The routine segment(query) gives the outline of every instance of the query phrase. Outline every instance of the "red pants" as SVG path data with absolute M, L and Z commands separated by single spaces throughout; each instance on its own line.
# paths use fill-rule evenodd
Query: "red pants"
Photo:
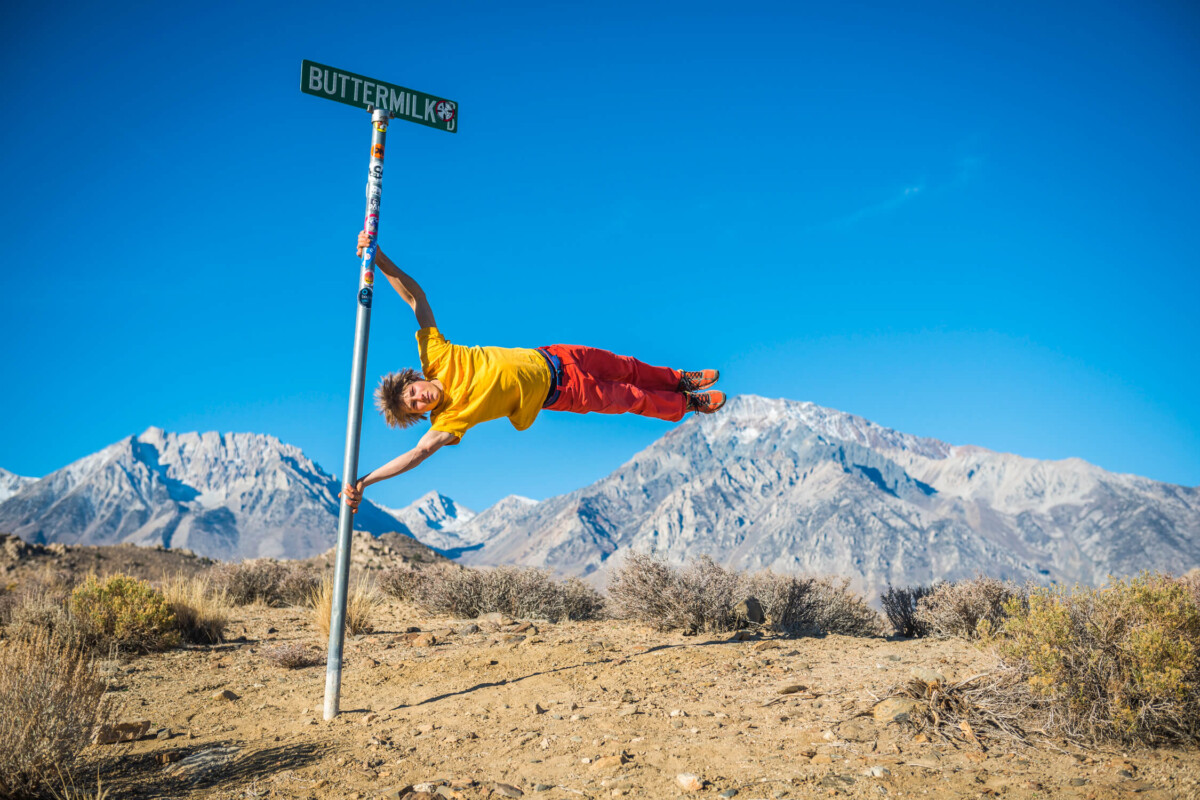
M 580 413 L 592 412 L 614 414 L 630 412 L 645 416 L 672 421 L 681 420 L 686 412 L 686 397 L 677 390 L 681 374 L 674 369 L 651 366 L 630 357 L 591 347 L 558 344 L 543 348 L 560 359 L 563 367 L 558 399 L 547 409 Z

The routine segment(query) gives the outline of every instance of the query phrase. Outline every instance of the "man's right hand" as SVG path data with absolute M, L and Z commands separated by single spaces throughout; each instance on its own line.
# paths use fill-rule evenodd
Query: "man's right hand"
M 358 233 L 357 252 L 357 256 L 361 258 L 365 249 L 371 242 L 369 234 L 365 230 Z
M 359 480 L 356 486 L 345 485 L 339 495 L 339 497 L 344 497 L 352 512 L 355 513 L 361 501 L 364 487 L 362 480 Z

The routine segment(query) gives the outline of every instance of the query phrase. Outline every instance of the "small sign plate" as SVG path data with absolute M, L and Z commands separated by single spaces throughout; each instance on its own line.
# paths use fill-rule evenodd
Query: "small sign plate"
M 302 92 L 364 109 L 370 106 L 389 110 L 398 119 L 406 120 L 453 133 L 457 131 L 458 117 L 458 104 L 453 101 L 306 60 L 302 60 Z

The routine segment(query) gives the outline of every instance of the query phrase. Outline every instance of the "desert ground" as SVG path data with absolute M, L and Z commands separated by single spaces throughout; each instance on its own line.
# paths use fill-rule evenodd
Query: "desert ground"
M 429 616 L 407 603 L 388 599 L 375 615 L 375 632 L 347 638 L 340 717 L 323 720 L 325 664 L 286 670 L 268 656 L 281 645 L 324 646 L 311 608 L 236 606 L 224 643 L 110 658 L 100 664 L 122 723 L 133 723 L 136 741 L 89 745 L 75 775 L 79 788 L 95 793 L 97 779 L 109 798 L 443 798 L 540 797 L 548 798 L 773 798 L 846 797 L 1175 798 L 1200 797 L 1200 751 L 1194 748 L 1124 749 L 1081 745 L 1028 732 L 1028 744 L 980 735 L 931 740 L 875 707 L 916 671 L 935 670 L 951 682 L 991 669 L 990 655 L 966 641 L 832 636 L 787 638 L 747 633 L 687 636 L 620 621 L 550 623 L 488 615 L 471 621 Z M 9 543 L 0 569 L 10 581 L 37 570 L 86 568 L 134 573 L 196 571 L 210 562 L 135 548 L 46 548 Z M 356 549 L 356 565 L 369 565 L 395 554 L 386 541 Z
M 950 679 L 988 668 L 987 657 L 963 641 L 895 641 L 841 637 L 743 640 L 663 634 L 616 622 L 551 624 L 490 618 L 467 622 L 426 618 L 402 604 L 388 604 L 380 615 L 381 630 L 347 640 L 341 716 L 323 721 L 324 665 L 291 671 L 270 665 L 263 649 L 286 642 L 318 643 L 308 610 L 244 607 L 234 629 L 241 641 L 105 663 L 120 691 L 123 721 L 150 723 L 146 739 L 129 744 L 92 747 L 88 766 L 121 797 L 401 798 L 408 786 L 449 798 L 534 795 L 555 798 L 722 796 L 760 798 L 927 796 L 1109 798 L 1137 794 L 1149 798 L 1200 797 L 1200 755 L 1194 750 L 1096 750 L 1049 742 L 1028 746 L 917 741 L 897 723 L 885 724 L 866 713 L 915 667 L 934 668 Z M 704 788 L 687 792 L 678 776 L 695 775 Z

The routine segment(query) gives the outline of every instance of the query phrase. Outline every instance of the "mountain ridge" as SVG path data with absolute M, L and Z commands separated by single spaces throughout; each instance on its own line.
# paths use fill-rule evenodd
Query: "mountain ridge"
M 601 583 L 615 556 L 628 551 L 655 552 L 676 563 L 702 551 L 735 568 L 847 575 L 868 595 L 877 596 L 887 584 L 929 583 L 937 579 L 969 577 L 978 571 L 1018 580 L 1102 582 L 1107 574 L 1200 563 L 1200 490 L 1107 471 L 1080 459 L 1044 461 L 898 432 L 856 416 L 810 403 L 740 395 L 716 415 L 690 418 L 592 485 L 543 501 L 482 536 L 467 522 L 460 534 L 486 543 L 461 557 L 462 562 L 479 566 L 502 563 L 548 566 L 560 575 L 576 575 Z
M 304 558 L 326 551 L 335 540 L 339 483 L 295 447 L 266 434 L 208 432 L 173 434 L 152 426 L 141 434 L 126 437 L 23 487 L 0 504 L 0 528 L 35 543 L 96 544 L 128 543 L 185 547 L 203 555 L 227 560 L 262 556 Z M 388 532 L 410 533 L 401 522 L 366 500 L 355 518 L 355 527 L 377 535 Z

